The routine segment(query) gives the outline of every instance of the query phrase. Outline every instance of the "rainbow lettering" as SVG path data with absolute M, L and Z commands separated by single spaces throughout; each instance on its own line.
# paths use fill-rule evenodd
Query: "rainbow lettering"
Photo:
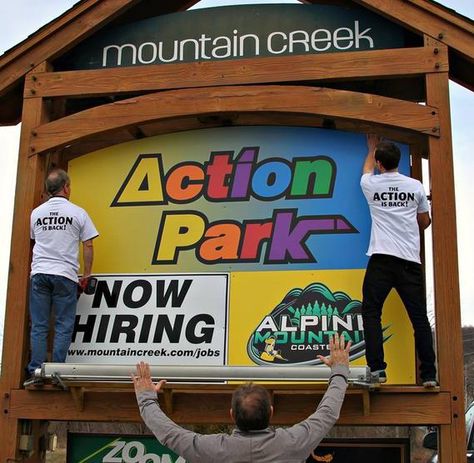
M 112 202 L 111 207 L 190 204 L 198 200 L 205 200 L 208 204 L 257 201 L 268 202 L 284 199 L 290 201 L 332 197 L 336 176 L 336 163 L 328 156 L 295 157 L 290 160 L 274 157 L 258 161 L 259 147 L 244 147 L 234 159 L 234 151 L 211 151 L 208 161 L 202 163 L 191 161 L 177 163 L 165 173 L 161 154 L 145 154 L 139 155 Z M 193 250 L 201 263 L 209 265 L 224 263 L 254 263 L 263 260 L 263 264 L 306 263 L 316 262 L 316 258 L 306 245 L 306 240 L 314 234 L 358 233 L 351 223 L 342 215 L 314 215 L 298 216 L 298 208 L 275 208 L 270 216 L 239 221 L 227 219 L 210 222 L 203 210 L 164 210 L 162 214 L 151 264 L 177 264 L 181 252 Z

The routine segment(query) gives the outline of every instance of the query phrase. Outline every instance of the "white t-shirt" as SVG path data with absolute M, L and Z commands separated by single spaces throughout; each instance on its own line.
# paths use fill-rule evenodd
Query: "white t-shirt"
M 423 186 L 419 181 L 396 172 L 390 172 L 377 175 L 369 173 L 362 175 L 361 186 L 368 203 L 372 220 L 370 243 L 367 255 L 378 254 L 392 255 L 410 261 L 420 263 L 420 238 L 417 214 L 429 212 L 429 206 Z
M 79 243 L 95 238 L 99 234 L 85 210 L 75 205 L 62 197 L 53 197 L 32 211 L 30 222 L 31 239 L 35 240 L 31 270 L 31 275 L 39 273 L 58 275 L 66 277 L 74 281 L 78 281 L 79 256 Z

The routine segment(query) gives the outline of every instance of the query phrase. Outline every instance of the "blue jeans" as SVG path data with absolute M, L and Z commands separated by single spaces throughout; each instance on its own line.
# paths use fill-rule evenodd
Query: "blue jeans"
M 47 353 L 47 341 L 51 314 L 54 309 L 55 321 L 55 330 L 52 362 L 65 362 L 67 352 L 71 342 L 75 320 L 77 301 L 77 283 L 63 276 L 46 274 L 36 274 L 31 278 L 30 287 L 29 309 L 31 321 L 31 334 L 30 338 L 31 348 L 31 360 L 27 368 L 30 374 L 34 373 L 35 369 L 41 367 L 42 363 L 46 361 Z

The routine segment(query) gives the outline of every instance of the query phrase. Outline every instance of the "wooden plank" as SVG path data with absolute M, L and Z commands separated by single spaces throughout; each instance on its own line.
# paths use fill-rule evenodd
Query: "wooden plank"
M 455 193 L 449 99 L 449 82 L 447 73 L 426 77 L 427 103 L 438 107 L 440 118 L 440 137 L 435 140 L 432 136 L 429 141 L 429 159 L 432 195 L 432 209 L 433 221 L 432 228 L 436 327 L 437 339 L 442 347 L 438 349 L 438 363 L 440 384 L 442 391 L 449 391 L 452 397 L 452 425 L 440 427 L 440 454 L 442 462 L 465 462 L 464 384 L 463 375 L 463 347 L 462 343 L 456 229 Z M 449 343 L 443 341 L 449 332 Z
M 48 116 L 46 106 L 41 98 L 25 100 L 23 107 L 23 121 L 21 131 L 14 213 L 12 231 L 12 236 L 4 331 L 2 363 L 2 396 L 10 395 L 10 390 L 19 387 L 23 379 L 27 356 L 28 324 L 28 307 L 27 309 L 30 253 L 29 218 L 31 210 L 38 204 L 43 190 L 45 164 L 43 156 L 30 156 L 30 141 L 32 128 L 46 121 Z M 2 445 L 0 445 L 0 462 L 16 458 L 17 440 L 19 436 L 19 430 L 18 421 L 7 412 L 3 412 L 0 418 L 0 436 L 2 436 Z M 48 66 L 44 63 L 33 71 L 46 71 Z
M 303 390 L 296 388 L 280 390 L 276 389 L 271 389 L 272 397 L 280 396 L 281 397 L 286 397 L 287 402 L 293 396 L 297 396 L 308 395 L 313 396 L 318 395 L 323 396 L 326 390 L 326 386 L 325 388 L 317 391 L 309 389 Z M 351 396 L 357 396 L 361 398 L 360 402 L 361 412 L 363 416 L 368 416 L 370 413 L 370 394 L 368 388 L 353 388 L 349 387 L 346 393 L 346 397 Z
M 4 93 L 35 66 L 45 60 L 52 60 L 66 51 L 76 44 L 113 19 L 118 15 L 141 0 L 110 0 L 106 1 L 94 0 L 87 0 L 71 10 L 27 40 L 0 59 L 0 96 Z
M 465 30 L 474 35 L 474 24 L 471 22 L 461 17 L 460 13 L 456 14 L 454 9 L 450 9 L 442 6 L 442 4 L 424 0 L 406 0 L 410 3 L 429 12 L 434 15 L 438 16 L 438 17 L 455 25 L 460 28 Z
M 374 130 L 371 124 L 358 121 L 335 120 L 311 115 L 292 114 L 289 118 L 286 114 L 273 113 L 269 114 L 261 112 L 257 114 L 244 113 L 235 116 L 227 114 L 223 117 L 214 117 L 206 119 L 199 116 L 179 119 L 172 119 L 138 126 L 139 130 L 147 137 L 191 130 L 225 126 L 231 125 L 235 126 L 258 125 L 328 127 L 329 126 L 342 130 L 366 133 Z M 87 153 L 133 139 L 128 131 L 122 130 L 96 136 L 93 136 L 87 141 L 71 145 L 63 149 L 63 158 L 67 161 Z M 387 138 L 409 144 L 419 142 L 420 135 L 387 127 L 379 127 L 377 133 Z
M 77 5 L 64 13 L 47 25 L 41 28 L 29 37 L 2 55 L 0 59 L 0 71 L 8 64 L 27 52 L 30 49 L 34 47 L 49 36 L 55 33 L 66 26 L 72 21 L 88 10 L 101 0 L 87 0 L 78 5 Z
M 380 96 L 324 88 L 285 86 L 240 86 L 238 87 L 214 87 L 203 89 L 193 89 L 175 90 L 150 94 L 113 103 L 90 109 L 47 124 L 41 125 L 36 128 L 37 135 L 31 148 L 34 153 L 40 153 L 82 141 L 94 135 L 149 122 L 209 114 L 234 113 L 276 113 L 317 115 L 401 128 L 438 137 L 438 118 L 436 108 Z
M 91 421 L 119 421 L 124 422 L 139 421 L 138 409 L 133 391 L 112 393 L 108 391 L 96 392 L 88 392 L 83 411 L 78 411 L 69 393 L 62 391 L 39 391 L 13 390 L 10 403 L 10 415 L 18 419 L 37 419 Z M 364 409 L 361 403 L 361 394 L 350 394 L 346 397 L 339 423 L 346 425 L 422 425 L 450 424 L 451 420 L 451 402 L 449 393 L 407 392 L 406 388 L 402 393 L 370 393 L 370 410 Z M 173 389 L 171 418 L 179 423 L 211 424 L 218 423 L 230 423 L 229 411 L 231 390 L 214 390 L 191 393 L 185 390 Z M 291 394 L 274 393 L 275 414 L 273 424 L 292 424 L 304 418 L 313 412 L 322 395 L 322 390 L 310 391 L 302 389 L 297 393 L 291 390 Z M 164 397 L 160 395 L 160 400 L 165 407 Z
M 416 145 L 410 145 L 411 169 L 411 176 L 423 183 L 422 162 L 422 158 L 420 154 L 420 144 Z M 425 287 L 425 294 L 426 292 L 426 279 L 425 272 L 426 274 L 425 253 L 425 236 L 422 231 L 420 234 L 420 251 L 421 261 L 423 268 L 423 279 Z M 420 361 L 416 353 L 416 349 L 414 349 L 415 366 L 416 376 L 416 380 L 418 384 L 422 384 L 422 380 L 420 376 Z
M 168 388 L 163 391 L 163 395 L 164 409 L 167 414 L 171 415 L 173 412 L 173 390 Z
M 404 26 L 421 34 L 426 34 L 434 38 L 439 40 L 446 45 L 458 51 L 470 61 L 474 61 L 474 26 L 468 20 L 464 21 L 457 16 L 448 14 L 442 7 L 437 7 L 433 2 L 430 6 L 427 1 L 421 2 L 417 2 L 402 0 L 353 0 L 357 3 L 400 23 Z M 417 3 L 423 3 L 424 7 L 420 7 Z
M 231 382 L 223 384 L 217 383 L 201 384 L 197 385 L 185 383 L 168 383 L 163 387 L 163 391 L 172 391 L 183 394 L 232 394 L 234 391 L 242 382 Z M 347 391 L 348 395 L 361 394 L 366 391 L 383 395 L 398 394 L 438 394 L 440 391 L 439 387 L 427 389 L 421 386 L 409 385 L 381 385 L 379 384 L 373 385 L 376 389 L 375 391 L 364 386 L 349 384 Z M 259 383 L 263 386 L 276 394 L 285 395 L 300 394 L 323 395 L 327 389 L 327 382 L 310 383 L 306 382 L 286 383 Z M 118 393 L 133 392 L 134 388 L 131 382 L 119 383 L 76 381 L 64 381 L 64 384 L 69 387 L 81 388 L 86 392 L 98 393 L 101 392 Z M 27 386 L 27 390 L 37 393 L 62 391 L 61 387 L 51 383 L 40 386 Z
M 425 96 L 424 81 L 424 75 L 422 76 L 411 76 L 403 78 L 394 78 L 372 79 L 337 81 L 336 80 L 329 82 L 322 81 L 318 82 L 318 86 L 378 95 L 419 103 L 424 101 Z
M 415 48 L 295 56 L 273 57 L 232 60 L 117 68 L 97 70 L 77 71 L 48 73 L 27 78 L 25 82 L 25 97 L 36 95 L 46 97 L 73 96 L 117 95 L 124 93 L 172 89 L 247 84 L 349 79 L 377 78 L 391 76 L 409 76 L 448 70 L 448 55 L 445 49 L 441 52 L 435 46 Z
M 73 400 L 78 411 L 80 411 L 80 412 L 84 410 L 84 399 L 85 391 L 83 387 L 76 387 L 74 386 L 69 389 Z
M 374 129 L 372 124 L 368 122 L 351 120 L 336 119 L 310 114 L 293 114 L 289 117 L 284 113 L 267 113 L 262 111 L 258 113 L 243 113 L 237 114 L 227 113 L 221 116 L 217 115 L 212 115 L 208 118 L 200 116 L 177 120 L 172 119 L 161 121 L 157 123 L 152 122 L 144 125 L 140 125 L 140 130 L 147 136 L 152 136 L 180 131 L 232 125 L 260 125 L 305 126 L 328 128 L 366 133 Z M 423 135 L 413 133 L 390 127 L 378 127 L 377 133 L 387 138 L 409 144 L 418 142 Z
M 370 395 L 368 390 L 364 390 L 362 394 L 363 416 L 369 416 L 370 414 Z

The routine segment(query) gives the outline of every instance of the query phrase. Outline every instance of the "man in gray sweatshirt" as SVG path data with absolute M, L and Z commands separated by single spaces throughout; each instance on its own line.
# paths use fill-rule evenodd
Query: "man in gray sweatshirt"
M 249 384 L 242 386 L 234 392 L 230 413 L 237 426 L 231 435 L 225 434 L 202 435 L 182 428 L 167 417 L 158 404 L 157 394 L 166 381 L 162 380 L 155 384 L 151 380 L 149 365 L 143 362 L 137 365 L 137 371 L 133 378 L 137 399 L 142 419 L 160 442 L 185 459 L 189 463 L 258 463 L 303 463 L 337 421 L 347 388 L 350 343 L 345 344 L 344 338 L 336 335 L 330 342 L 330 357 L 317 356 L 332 370 L 328 388 L 314 413 L 305 420 L 289 428 L 269 428 L 269 422 L 273 412 L 268 391 L 260 386 Z

